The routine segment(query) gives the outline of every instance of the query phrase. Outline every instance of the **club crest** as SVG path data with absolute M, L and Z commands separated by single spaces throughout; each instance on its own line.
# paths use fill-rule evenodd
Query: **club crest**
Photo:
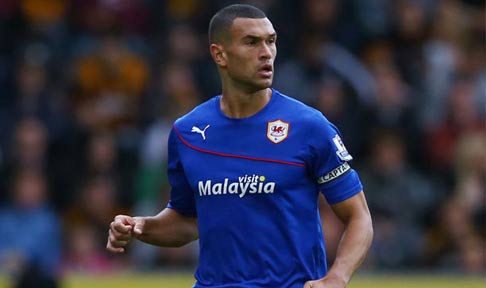
M 288 135 L 289 127 L 289 123 L 279 120 L 274 121 L 268 122 L 267 129 L 267 138 L 274 143 L 279 143 L 286 139 Z

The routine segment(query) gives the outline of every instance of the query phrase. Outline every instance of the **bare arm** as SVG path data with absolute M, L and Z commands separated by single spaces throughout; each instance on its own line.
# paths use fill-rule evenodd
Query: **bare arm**
M 184 216 L 173 209 L 167 208 L 155 216 L 151 217 L 133 217 L 125 215 L 118 215 L 110 225 L 108 239 L 106 249 L 114 253 L 121 253 L 125 251 L 125 247 L 133 237 L 146 243 L 164 247 L 179 247 L 184 245 L 197 239 L 198 237 L 197 219 Z
M 315 281 L 308 281 L 303 288 L 331 288 L 346 287 L 352 275 L 364 260 L 372 241 L 373 234 L 372 221 L 365 197 L 363 191 L 344 201 L 332 206 L 333 211 L 344 224 L 345 228 L 337 253 L 334 263 L 325 277 Z
M 164 247 L 179 247 L 198 239 L 197 219 L 184 216 L 179 213 L 175 210 L 167 207 L 154 217 L 144 217 L 144 226 L 140 235 L 136 234 L 135 237 L 139 240 L 151 244 Z

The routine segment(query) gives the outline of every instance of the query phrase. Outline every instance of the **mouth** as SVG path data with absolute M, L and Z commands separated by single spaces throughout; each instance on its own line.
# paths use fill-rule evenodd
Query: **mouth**
M 273 65 L 269 64 L 264 64 L 258 68 L 258 75 L 259 75 L 265 78 L 270 78 L 273 74 Z

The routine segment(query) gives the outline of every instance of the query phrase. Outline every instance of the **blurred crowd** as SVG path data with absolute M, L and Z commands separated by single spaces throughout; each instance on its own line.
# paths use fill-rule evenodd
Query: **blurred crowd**
M 1 0 L 0 5 L 0 187 L 0 273 L 19 275 L 28 270 L 55 276 L 70 272 L 105 273 L 126 269 L 145 270 L 194 266 L 197 259 L 197 243 L 178 249 L 163 249 L 134 243 L 124 255 L 109 255 L 105 250 L 108 225 L 115 214 L 152 215 L 167 206 L 169 186 L 166 176 L 167 138 L 173 121 L 200 103 L 220 93 L 218 73 L 208 53 L 207 28 L 211 15 L 234 0 Z M 322 111 L 341 131 L 348 149 L 354 157 L 353 167 L 360 173 L 374 220 L 375 239 L 363 269 L 371 271 L 416 270 L 450 271 L 460 273 L 486 274 L 486 8 L 484 1 L 464 0 L 263 0 L 239 2 L 253 4 L 266 12 L 279 35 L 274 88 Z M 323 200 L 321 206 L 330 263 L 334 256 L 341 227 Z

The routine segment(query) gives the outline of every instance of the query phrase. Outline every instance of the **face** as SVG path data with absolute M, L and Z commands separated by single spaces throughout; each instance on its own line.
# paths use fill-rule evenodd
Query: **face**
M 223 44 L 213 44 L 211 48 L 214 59 L 223 72 L 223 77 L 227 77 L 232 84 L 248 92 L 253 92 L 267 88 L 271 86 L 273 79 L 273 66 L 277 51 L 276 48 L 276 33 L 270 21 L 266 18 L 259 19 L 243 18 L 236 18 L 230 30 L 230 39 Z

